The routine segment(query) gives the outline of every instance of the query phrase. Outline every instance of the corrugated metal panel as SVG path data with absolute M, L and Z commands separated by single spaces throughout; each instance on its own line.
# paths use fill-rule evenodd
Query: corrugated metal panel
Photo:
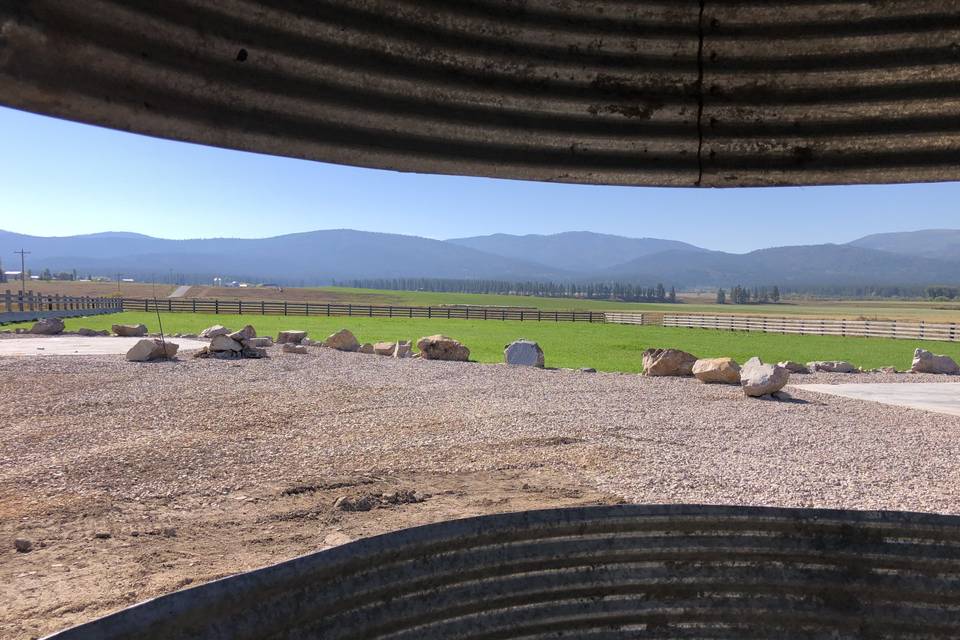
M 447 522 L 389 533 L 163 597 L 51 637 L 62 640 L 217 638 L 231 639 L 304 638 L 352 639 L 555 638 L 955 638 L 960 630 L 960 518 L 912 513 L 662 505 L 580 508 L 514 513 Z
M 960 178 L 960 5 L 956 0 L 327 0 L 101 0 L 0 0 L 0 104 L 151 135 L 280 155 L 399 170 L 588 183 L 725 186 L 949 180 Z

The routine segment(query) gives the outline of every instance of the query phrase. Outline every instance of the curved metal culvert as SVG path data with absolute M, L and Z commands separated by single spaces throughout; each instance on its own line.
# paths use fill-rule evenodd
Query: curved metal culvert
M 164 596 L 54 635 L 57 640 L 217 638 L 230 639 L 301 638 L 361 639 L 380 638 L 603 638 L 945 638 L 960 635 L 960 517 L 913 513 L 682 505 L 635 506 L 631 505 L 520 512 L 445 522 L 385 534 Z

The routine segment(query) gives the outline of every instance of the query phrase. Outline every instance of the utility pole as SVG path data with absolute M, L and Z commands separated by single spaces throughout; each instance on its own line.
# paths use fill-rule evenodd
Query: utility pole
M 32 253 L 22 249 L 13 253 L 21 255 L 21 297 L 25 296 L 25 279 L 26 275 L 25 264 L 25 255 Z

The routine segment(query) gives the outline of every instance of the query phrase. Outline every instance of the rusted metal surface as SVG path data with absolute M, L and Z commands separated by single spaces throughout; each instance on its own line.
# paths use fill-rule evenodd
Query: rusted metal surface
M 571 182 L 645 185 L 726 186 L 960 180 L 960 3 L 953 0 L 397 0 L 0 0 L 0 104 L 129 131 L 225 147 L 354 165 L 414 171 Z
M 917 513 L 661 505 L 558 509 L 489 516 L 441 523 L 378 536 L 162 597 L 56 635 L 56 640 L 215 638 L 247 639 L 280 638 L 444 638 L 954 638 L 960 633 L 960 518 Z

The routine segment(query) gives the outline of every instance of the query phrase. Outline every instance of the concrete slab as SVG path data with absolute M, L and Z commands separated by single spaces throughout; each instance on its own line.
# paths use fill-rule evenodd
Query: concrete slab
M 125 354 L 141 338 L 127 337 L 86 337 L 69 335 L 45 337 L 0 339 L 0 357 L 48 356 L 65 355 L 104 355 Z M 178 344 L 180 352 L 196 350 L 208 345 L 205 341 L 180 338 L 167 338 L 171 342 Z
M 801 390 L 876 402 L 884 404 L 924 410 L 951 415 L 960 416 L 960 383 L 853 383 L 849 384 L 810 384 L 788 385 Z

